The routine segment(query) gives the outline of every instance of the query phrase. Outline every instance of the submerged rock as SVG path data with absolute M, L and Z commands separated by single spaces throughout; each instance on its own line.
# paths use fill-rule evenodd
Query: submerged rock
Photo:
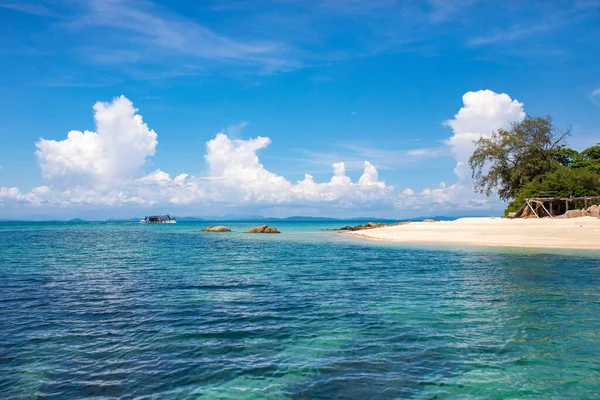
M 435 222 L 435 220 L 431 219 L 426 219 L 421 222 Z
M 268 225 L 262 225 L 257 227 L 249 229 L 245 232 L 250 233 L 281 233 L 276 228 L 267 226 Z
M 209 226 L 201 230 L 199 231 L 201 232 L 231 232 L 231 229 L 227 227 L 223 226 Z

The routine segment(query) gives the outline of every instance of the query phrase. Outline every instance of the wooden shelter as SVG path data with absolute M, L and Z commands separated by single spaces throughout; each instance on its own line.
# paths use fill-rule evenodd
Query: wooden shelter
M 526 218 L 535 217 L 539 218 L 546 217 L 554 218 L 554 217 L 565 213 L 570 210 L 582 208 L 578 206 L 581 205 L 585 210 L 590 205 L 600 202 L 600 196 L 587 196 L 583 197 L 571 197 L 567 198 L 551 197 L 547 197 L 527 198 L 518 211 L 509 214 L 509 218 Z

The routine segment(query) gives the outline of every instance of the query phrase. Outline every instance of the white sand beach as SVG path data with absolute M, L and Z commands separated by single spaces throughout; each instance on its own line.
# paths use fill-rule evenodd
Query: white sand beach
M 453 221 L 415 222 L 408 224 L 344 233 L 350 235 L 368 239 L 410 243 L 428 243 L 514 247 L 581 249 L 600 249 L 600 219 L 592 217 L 581 217 L 569 219 L 514 219 L 492 218 L 463 218 Z

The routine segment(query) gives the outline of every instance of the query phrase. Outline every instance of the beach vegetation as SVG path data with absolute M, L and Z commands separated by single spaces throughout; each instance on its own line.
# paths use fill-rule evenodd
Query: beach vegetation
M 570 135 L 570 129 L 559 130 L 553 125 L 551 116 L 539 117 L 527 116 L 523 121 L 514 123 L 507 129 L 499 129 L 488 138 L 481 138 L 475 142 L 475 151 L 469 159 L 475 190 L 488 196 L 496 194 L 504 201 L 510 201 L 504 214 L 518 210 L 527 198 L 544 197 L 555 197 L 564 198 L 569 197 L 600 196 L 600 143 L 579 152 L 566 146 L 565 139 Z
M 519 190 L 513 201 L 511 201 L 505 211 L 505 216 L 510 212 L 516 211 L 524 204 L 525 199 L 539 197 L 543 194 L 561 198 L 591 196 L 600 196 L 600 173 L 588 168 L 578 168 L 562 166 L 556 170 L 537 177 Z
M 476 147 L 469 161 L 474 182 L 474 189 L 478 192 L 488 196 L 496 194 L 503 200 L 507 201 L 515 198 L 519 190 L 538 177 L 556 170 L 562 166 L 567 166 L 572 163 L 577 155 L 565 147 L 565 139 L 570 133 L 570 129 L 560 131 L 553 125 L 551 116 L 537 117 L 528 116 L 521 122 L 512 123 L 508 129 L 500 129 L 494 132 L 489 138 L 483 137 L 474 142 Z
M 600 174 L 600 142 L 598 145 L 592 146 L 579 153 L 579 156 L 575 160 L 572 166 L 573 168 L 584 169 L 590 170 Z

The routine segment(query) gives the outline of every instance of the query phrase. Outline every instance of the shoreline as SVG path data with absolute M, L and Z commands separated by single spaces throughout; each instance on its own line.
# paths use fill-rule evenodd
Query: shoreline
M 373 240 L 394 243 L 457 245 L 492 247 L 534 248 L 549 249 L 586 250 L 600 250 L 600 218 L 585 217 L 566 219 L 509 219 L 490 217 L 478 217 L 476 218 L 463 218 L 452 221 L 420 222 L 414 222 L 404 225 L 383 227 L 351 232 L 337 233 L 341 235 L 354 237 L 366 240 Z

